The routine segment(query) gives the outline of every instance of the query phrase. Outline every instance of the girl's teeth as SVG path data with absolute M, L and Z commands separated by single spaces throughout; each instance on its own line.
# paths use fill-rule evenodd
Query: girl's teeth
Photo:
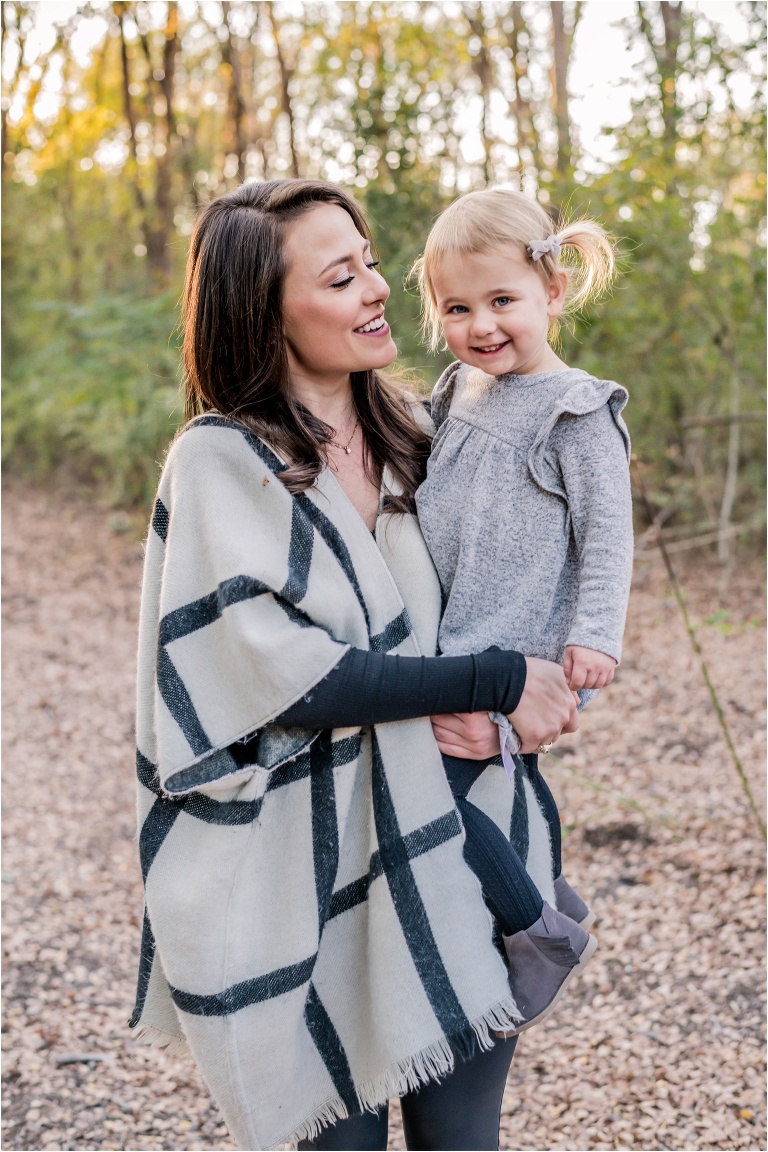
M 385 323 L 383 318 L 379 318 L 378 320 L 372 321 L 358 329 L 359 332 L 368 332 L 380 329 Z

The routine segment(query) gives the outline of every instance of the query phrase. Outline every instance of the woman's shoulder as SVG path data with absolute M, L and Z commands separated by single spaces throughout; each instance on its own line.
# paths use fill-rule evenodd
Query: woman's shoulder
M 168 450 L 162 470 L 160 488 L 207 484 L 216 476 L 217 485 L 225 481 L 250 483 L 259 478 L 266 478 L 283 470 L 284 465 L 267 444 L 240 422 L 215 412 L 209 412 L 191 419 L 178 431 Z
M 280 460 L 267 444 L 244 424 L 230 417 L 223 416 L 217 412 L 208 412 L 193 418 L 180 428 L 170 446 L 166 460 L 192 460 L 196 458 L 225 457 L 229 455 L 241 455 L 244 459 L 255 463 L 258 459 L 269 465 L 280 466 Z

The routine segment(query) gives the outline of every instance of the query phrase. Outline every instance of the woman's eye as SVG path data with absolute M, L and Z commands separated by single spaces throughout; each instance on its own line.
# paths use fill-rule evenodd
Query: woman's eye
M 351 275 L 346 278 L 340 281 L 334 282 L 331 285 L 332 288 L 342 288 L 346 286 L 354 280 L 354 276 Z
M 372 268 L 376 268 L 380 265 L 380 261 L 376 260 L 378 261 L 373 261 L 367 264 L 367 267 Z

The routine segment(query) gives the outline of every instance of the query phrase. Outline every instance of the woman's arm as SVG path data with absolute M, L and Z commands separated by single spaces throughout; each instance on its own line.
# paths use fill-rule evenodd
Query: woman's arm
M 274 722 L 285 727 L 330 728 L 353 727 L 404 720 L 444 711 L 512 711 L 518 707 L 526 679 L 526 660 L 521 654 L 493 649 L 477 655 L 454 657 L 417 657 L 395 656 L 352 648 L 346 652 L 334 669 L 300 700 L 283 712 Z M 234 744 L 230 750 L 240 764 L 249 764 L 250 744 L 258 738 L 255 733 L 251 739 Z
M 440 711 L 509 711 L 517 708 L 526 682 L 526 660 L 521 654 L 494 649 L 475 655 L 452 657 L 419 657 L 395 656 L 352 648 L 348 651 L 333 670 L 303 698 L 279 716 L 276 722 L 282 725 L 316 728 L 362 726 L 428 716 Z
M 559 665 L 529 656 L 526 660 L 527 672 L 524 688 L 517 707 L 508 714 L 521 742 L 521 751 L 525 753 L 535 752 L 540 744 L 551 744 L 564 732 L 575 732 L 580 725 L 577 711 L 578 697 L 569 689 L 562 669 Z M 454 714 L 432 715 L 432 723 L 440 751 L 446 754 L 471 759 L 484 759 L 497 753 L 499 748 L 498 727 L 484 713 Z

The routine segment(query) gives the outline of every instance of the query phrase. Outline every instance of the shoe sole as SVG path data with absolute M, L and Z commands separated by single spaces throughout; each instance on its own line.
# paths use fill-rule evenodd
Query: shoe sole
M 584 919 L 578 922 L 580 926 L 586 930 L 594 924 L 597 918 L 595 912 L 590 909 Z
M 536 1016 L 515 1029 L 503 1032 L 494 1032 L 497 1037 L 506 1039 L 511 1038 L 542 1022 L 553 1012 L 566 990 L 571 980 L 580 973 L 593 956 L 598 946 L 598 939 L 590 934 L 589 940 L 579 958 L 579 963 L 570 970 L 554 997 L 546 1007 Z

